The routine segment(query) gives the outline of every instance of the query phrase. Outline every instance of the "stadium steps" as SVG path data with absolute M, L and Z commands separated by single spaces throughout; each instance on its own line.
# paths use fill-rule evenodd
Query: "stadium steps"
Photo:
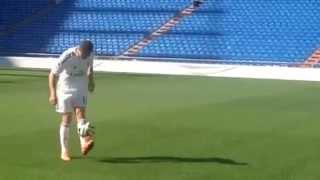
M 319 66 L 320 62 L 320 48 L 316 50 L 315 51 L 307 60 L 306 60 L 302 66 L 303 67 L 312 67 Z
M 192 4 L 182 10 L 176 15 L 158 29 L 147 36 L 143 38 L 144 39 L 135 44 L 122 54 L 122 55 L 127 56 L 134 56 L 138 55 L 141 50 L 149 44 L 156 39 L 161 37 L 162 36 L 167 33 L 176 26 L 187 16 L 191 16 L 200 6 L 196 6 L 193 4 Z

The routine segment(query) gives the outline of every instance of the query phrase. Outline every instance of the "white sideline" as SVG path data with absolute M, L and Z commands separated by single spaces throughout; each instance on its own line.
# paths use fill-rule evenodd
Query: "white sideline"
M 250 78 L 261 79 L 297 80 L 306 81 L 320 81 L 320 68 L 298 68 L 274 66 L 260 66 L 238 65 L 205 64 L 191 63 L 160 62 L 140 61 L 112 60 L 95 60 L 94 69 L 99 72 L 111 72 L 130 73 L 153 74 L 180 75 L 205 76 L 214 77 Z M 7 68 L 26 68 L 45 69 L 49 69 L 57 58 L 29 57 L 0 57 L 0 67 Z

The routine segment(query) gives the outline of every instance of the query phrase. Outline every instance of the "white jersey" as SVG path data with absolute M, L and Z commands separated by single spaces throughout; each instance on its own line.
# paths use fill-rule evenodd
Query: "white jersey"
M 91 54 L 88 58 L 84 59 L 79 58 L 81 57 L 76 56 L 76 49 L 79 47 L 74 47 L 65 51 L 60 57 L 57 63 L 52 67 L 51 72 L 59 77 L 58 79 L 57 86 L 57 92 L 62 93 L 76 93 L 87 94 L 88 92 L 88 75 L 93 72 L 91 72 L 91 69 L 93 65 L 93 55 Z

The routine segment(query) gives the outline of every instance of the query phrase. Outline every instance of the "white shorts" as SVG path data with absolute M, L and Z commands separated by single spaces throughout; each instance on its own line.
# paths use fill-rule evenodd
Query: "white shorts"
M 57 99 L 56 112 L 61 113 L 65 113 L 74 112 L 74 108 L 77 107 L 86 107 L 87 105 L 87 94 L 73 93 L 57 93 Z

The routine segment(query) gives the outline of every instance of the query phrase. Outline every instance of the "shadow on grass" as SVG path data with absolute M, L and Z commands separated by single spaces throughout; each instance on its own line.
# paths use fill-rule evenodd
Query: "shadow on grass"
M 35 74 L 19 73 L 15 74 L 11 73 L 0 73 L 0 76 L 5 76 L 20 77 L 29 77 L 44 78 L 48 78 L 48 75 L 46 74 Z
M 162 156 L 152 156 L 148 157 L 112 157 L 98 160 L 103 163 L 126 164 L 130 164 L 145 163 L 213 163 L 229 165 L 236 165 L 243 166 L 248 165 L 248 163 L 240 162 L 230 159 L 216 157 L 204 158 L 181 157 Z
M 86 159 L 86 157 L 82 156 L 72 156 L 72 159 L 75 160 L 79 160 Z
M 0 84 L 13 84 L 14 82 L 13 81 L 5 80 L 0 80 Z

